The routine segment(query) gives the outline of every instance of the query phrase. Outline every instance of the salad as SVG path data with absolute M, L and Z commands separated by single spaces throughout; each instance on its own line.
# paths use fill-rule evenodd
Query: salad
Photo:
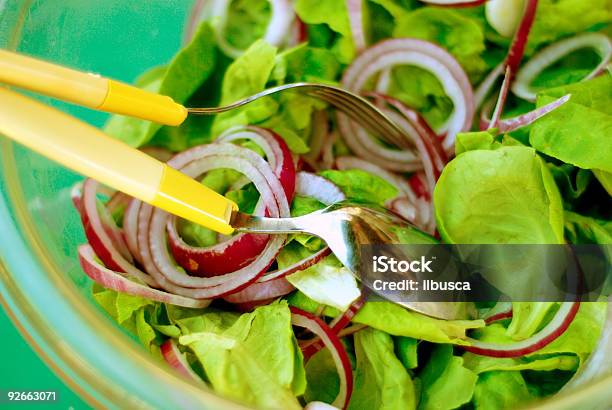
M 608 0 L 295 0 L 198 0 L 186 30 L 184 46 L 167 65 L 148 70 L 136 82 L 140 87 L 169 96 L 190 108 L 224 105 L 277 85 L 304 81 L 335 85 L 366 97 L 406 132 L 415 148 L 407 150 L 394 147 L 321 100 L 291 92 L 274 95 L 214 117 L 191 116 L 178 128 L 115 115 L 106 124 L 107 133 L 160 159 L 235 201 L 244 212 L 273 217 L 301 216 L 343 199 L 363 201 L 387 207 L 416 226 L 404 234 L 404 243 L 501 244 L 612 244 L 612 78 L 610 71 L 612 10 Z M 342 409 L 510 409 L 556 393 L 574 376 L 595 349 L 606 318 L 607 302 L 549 302 L 479 303 L 477 319 L 442 321 L 385 301 L 366 301 L 358 280 L 338 262 L 321 239 L 305 234 L 281 235 L 239 234 L 226 238 L 87 179 L 72 195 L 89 241 L 77 250 L 83 269 L 94 281 L 93 298 L 158 360 L 166 362 L 183 376 L 207 385 L 219 394 L 261 409 L 337 408 Z

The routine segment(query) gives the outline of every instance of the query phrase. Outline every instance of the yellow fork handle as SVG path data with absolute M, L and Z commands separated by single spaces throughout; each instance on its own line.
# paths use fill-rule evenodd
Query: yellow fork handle
M 22 88 L 94 109 L 113 113 L 126 115 L 173 126 L 180 125 L 185 119 L 187 115 L 187 109 L 169 97 L 156 94 L 119 82 L 88 73 L 78 71 L 4 50 L 0 50 L 0 82 Z
M 186 219 L 227 235 L 233 232 L 230 222 L 232 212 L 238 208 L 235 203 L 167 165 L 125 144 L 106 135 L 99 130 L 62 112 L 0 86 L 0 133 L 53 160 L 102 183 Z

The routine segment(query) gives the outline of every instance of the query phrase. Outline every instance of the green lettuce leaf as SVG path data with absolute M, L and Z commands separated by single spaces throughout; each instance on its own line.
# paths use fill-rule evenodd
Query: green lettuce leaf
M 612 126 L 612 76 L 604 75 L 592 80 L 547 90 L 538 94 L 537 105 L 542 106 L 566 94 L 571 94 L 570 100 L 552 113 L 538 120 L 532 127 L 529 140 L 531 145 L 539 151 L 565 162 L 584 169 L 597 169 L 607 172 L 612 172 L 612 146 L 611 142 Z
M 195 93 L 215 69 L 216 61 L 216 52 L 213 29 L 205 22 L 200 27 L 190 43 L 176 54 L 166 69 L 156 68 L 143 75 L 139 85 L 144 89 L 171 97 L 178 103 L 184 104 L 191 95 Z M 119 115 L 113 115 L 105 126 L 105 131 L 116 138 L 134 147 L 142 146 L 152 139 L 155 133 L 161 128 L 160 124 Z
M 224 36 L 229 44 L 240 50 L 246 50 L 257 38 L 263 38 L 272 14 L 271 5 L 268 0 L 235 0 L 228 3 L 228 11 L 227 22 L 224 29 Z
M 523 405 L 534 399 L 524 379 L 520 372 L 497 371 L 493 371 L 484 374 L 479 377 L 474 390 L 474 396 L 473 401 L 476 408 L 480 410 L 508 410 L 516 408 L 517 403 Z
M 366 2 L 366 12 L 368 17 L 365 18 L 364 25 L 366 33 L 369 33 L 370 43 L 374 44 L 385 38 L 392 37 L 393 31 L 399 19 L 406 15 L 409 11 L 415 7 L 417 1 L 411 0 L 370 0 Z
M 550 371 L 538 371 L 526 370 L 521 373 L 528 386 L 530 393 L 535 397 L 546 397 L 557 393 L 563 386 L 567 384 L 574 374 L 574 372 L 556 370 Z
M 612 223 L 580 215 L 566 210 L 565 215 L 565 231 L 569 242 L 575 244 L 600 244 L 599 250 L 605 254 L 609 267 L 612 260 Z M 607 279 L 601 286 L 601 295 L 612 295 L 612 276 L 608 274 Z
M 281 302 L 257 308 L 254 312 L 240 316 L 229 328 L 220 333 L 208 331 L 188 334 L 180 337 L 179 342 L 191 349 L 202 365 L 208 379 L 215 390 L 225 396 L 249 403 L 259 408 L 280 409 L 302 408 L 294 397 L 293 388 L 296 371 L 296 346 L 291 325 L 290 313 L 286 303 Z
M 380 177 L 359 169 L 341 170 L 323 170 L 319 174 L 332 182 L 342 190 L 348 199 L 382 205 L 388 200 L 395 197 L 398 193 L 398 189 Z
M 468 344 L 465 340 L 467 330 L 480 328 L 485 325 L 483 320 L 440 320 L 404 308 L 394 303 L 388 302 L 378 302 L 368 301 L 353 318 L 353 322 L 363 324 L 381 330 L 394 336 L 402 336 L 439 343 Z M 300 292 L 296 292 L 287 298 L 291 305 L 310 312 L 315 312 L 321 305 Z M 335 317 L 340 314 L 339 310 L 327 306 L 324 311 L 325 316 Z
M 387 93 L 392 96 L 402 101 L 414 109 L 420 112 L 432 127 L 437 127 L 443 124 L 453 110 L 453 103 L 447 96 L 443 86 L 435 76 L 427 71 L 415 66 L 397 66 L 391 72 L 391 79 Z
M 609 195 L 612 196 L 612 173 L 604 171 L 597 169 L 592 169 L 593 173 L 596 178 Z
M 310 358 L 306 364 L 306 369 L 307 385 L 304 397 L 307 402 L 316 401 L 321 401 L 330 404 L 334 401 L 339 391 L 339 383 L 338 371 L 329 349 L 322 349 Z
M 550 163 L 548 163 L 549 168 L 566 203 L 574 201 L 583 195 L 587 189 L 592 179 L 592 173 L 588 170 L 577 168 L 569 164 L 563 164 L 557 165 Z
M 584 31 L 599 25 L 608 24 L 612 21 L 612 9 L 609 4 L 609 0 L 592 0 L 588 1 L 580 0 L 539 0 L 535 19 L 528 38 L 528 51 L 532 52 L 534 48 L 543 44 L 551 42 L 566 36 Z
M 581 243 L 594 244 L 612 244 L 612 232 L 606 228 L 606 222 L 580 215 L 572 212 L 566 211 L 564 214 L 566 236 L 571 243 L 577 244 Z
M 192 309 L 188 309 L 167 305 L 168 316 L 171 323 L 178 327 L 182 335 L 188 335 L 194 333 L 201 333 L 205 332 L 216 333 L 222 333 L 234 325 L 241 316 L 237 313 L 233 312 L 217 311 L 209 309 L 205 311 L 200 311 Z
M 479 131 L 473 132 L 458 133 L 456 138 L 455 149 L 455 155 L 458 156 L 464 152 L 476 150 L 489 150 L 498 148 L 502 145 L 496 141 L 495 134 L 494 132 L 484 131 Z
M 234 61 L 228 68 L 223 79 L 220 105 L 225 105 L 259 92 L 265 88 L 275 63 L 276 53 L 276 48 L 268 44 L 262 40 L 258 40 L 246 50 L 244 54 Z M 253 102 L 242 108 L 221 114 L 216 117 L 213 124 L 213 134 L 217 135 L 229 128 L 236 125 L 244 125 L 260 122 L 270 117 L 278 108 L 275 100 L 266 99 Z
M 506 334 L 516 340 L 522 340 L 527 338 L 535 333 L 549 317 L 551 310 L 557 305 L 552 302 L 512 302 L 512 318 Z
M 404 308 L 391 302 L 367 302 L 352 320 L 356 323 L 361 323 L 379 329 L 396 336 L 405 336 L 437 343 L 446 343 L 465 344 L 464 338 L 467 330 L 481 327 L 485 324 L 480 320 L 443 320 L 432 318 Z
M 309 46 L 305 43 L 280 53 L 278 56 L 272 77 L 280 82 L 313 82 L 334 84 L 336 79 L 340 73 L 340 63 L 332 52 L 328 49 Z
M 350 410 L 369 409 L 403 410 L 416 408 L 415 388 L 410 376 L 394 353 L 394 347 L 392 339 L 388 334 L 374 329 L 365 329 L 355 334 L 354 339 L 357 366 L 354 376 L 355 381 L 354 390 L 349 407 Z
M 601 58 L 595 51 L 589 48 L 584 48 L 572 52 L 563 57 L 562 60 L 545 69 L 535 77 L 531 85 L 536 88 L 545 89 L 562 86 L 579 82 L 585 78 L 600 62 Z
M 149 351 L 156 357 L 161 359 L 161 353 L 159 347 L 161 341 L 153 325 L 156 320 L 161 304 L 144 298 L 114 291 L 109 289 L 105 289 L 94 283 L 93 292 L 93 296 L 96 301 L 113 319 L 133 337 L 134 337 Z
M 340 264 L 334 256 L 329 256 L 322 261 L 307 269 L 300 271 L 287 276 L 287 280 L 294 286 L 307 296 L 316 302 L 330 306 L 342 311 L 347 310 L 352 303 L 359 297 L 361 293 L 354 275 L 347 269 Z
M 563 224 L 562 205 L 559 193 L 553 179 L 544 162 L 530 147 L 509 146 L 493 150 L 476 150 L 463 153 L 450 162 L 444 170 L 435 188 L 434 198 L 438 228 L 443 239 L 451 243 L 500 244 L 517 243 L 530 244 L 563 243 Z
M 520 371 L 525 370 L 548 371 L 554 370 L 575 371 L 579 365 L 579 360 L 577 356 L 568 354 L 562 354 L 551 357 L 531 358 L 524 357 L 514 358 L 498 358 L 479 355 L 467 352 L 463 356 L 465 367 L 477 374 L 494 371 Z
M 297 0 L 294 6 L 297 16 L 305 23 L 311 25 L 324 25 L 334 33 L 336 38 L 331 43 L 329 47 L 341 63 L 346 64 L 352 60 L 355 54 L 355 50 L 352 39 L 348 13 L 345 2 L 333 0 Z
M 576 356 L 581 365 L 595 348 L 598 342 L 606 317 L 607 303 L 603 302 L 583 302 L 574 320 L 565 332 L 551 343 L 534 353 L 526 357 L 526 359 L 537 359 L 548 358 L 554 355 L 564 355 L 571 354 Z M 511 343 L 514 341 L 506 334 L 506 330 L 501 324 L 493 324 L 476 331 L 474 337 L 488 342 L 503 343 Z M 501 360 L 500 363 L 504 363 L 505 359 L 498 359 L 492 358 L 491 362 Z
M 470 401 L 474 392 L 478 376 L 470 370 L 464 367 L 462 357 L 453 356 L 453 348 L 449 345 L 439 345 L 434 348 L 430 359 L 422 371 L 418 375 L 421 381 L 422 388 L 421 399 L 419 405 L 419 409 L 426 410 L 433 409 L 437 410 L 454 409 Z
M 418 354 L 417 352 L 418 340 L 413 338 L 405 337 L 395 337 L 395 348 L 396 354 L 398 358 L 406 369 L 415 369 L 418 365 Z
M 459 62 L 471 77 L 477 78 L 487 69 L 487 65 L 481 56 L 485 49 L 483 29 L 479 23 L 468 15 L 449 8 L 422 7 L 399 18 L 392 37 L 406 37 L 422 39 L 436 43 L 450 52 Z
M 183 123 L 179 127 L 164 126 L 156 132 L 147 145 L 164 147 L 174 152 L 181 151 L 193 146 L 211 142 L 213 138 L 212 127 L 215 116 L 197 115 L 189 115 Z M 230 59 L 219 52 L 217 52 L 214 70 L 200 87 L 184 104 L 186 107 L 211 107 L 218 106 L 220 102 L 222 80 L 226 70 L 231 61 Z
M 325 55 L 326 51 L 301 46 L 278 55 L 275 48 L 260 40 L 258 40 L 229 66 L 223 79 L 221 98 L 221 104 L 227 104 L 257 93 L 265 89 L 269 81 L 273 80 L 280 83 L 297 79 L 296 75 L 300 75 L 302 80 L 322 81 L 318 76 L 335 77 L 338 67 L 333 67 L 331 57 L 319 62 L 315 61 L 319 57 Z M 325 104 L 319 100 L 297 93 L 284 93 L 279 95 L 255 101 L 242 108 L 221 114 L 215 118 L 212 128 L 213 135 L 217 135 L 229 128 L 238 125 L 256 124 L 273 130 L 283 138 L 293 152 L 300 154 L 308 152 L 309 148 L 306 142 L 309 136 L 312 113 L 316 110 L 324 108 Z M 301 74 L 290 71 L 295 66 L 302 67 Z
M 462 153 L 447 165 L 438 181 L 434 193 L 434 200 L 439 232 L 444 240 L 451 243 L 468 244 L 532 244 L 563 243 L 563 208 L 559 192 L 545 163 L 532 148 L 520 146 L 505 146 L 492 150 L 475 150 Z M 535 297 L 543 287 L 548 288 L 551 284 L 541 274 L 541 267 L 559 260 L 554 254 L 558 250 L 550 248 L 546 253 L 537 248 L 525 249 L 520 259 L 505 252 L 489 252 L 475 256 L 476 260 L 468 259 L 469 262 L 491 267 L 498 266 L 497 272 L 504 271 L 514 273 L 510 275 L 491 274 L 486 279 L 498 289 L 512 299 L 528 296 Z
M 311 197 L 307 197 L 296 195 L 293 200 L 291 204 L 291 214 L 293 217 L 305 215 L 325 207 L 325 205 L 320 202 L 316 199 Z

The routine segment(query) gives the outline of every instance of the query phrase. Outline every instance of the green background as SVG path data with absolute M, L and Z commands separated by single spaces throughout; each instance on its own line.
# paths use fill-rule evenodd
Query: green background
M 1 360 L 0 371 L 1 389 L 56 391 L 59 393 L 58 400 L 52 404 L 37 405 L 36 408 L 53 409 L 87 409 L 91 408 L 77 395 L 70 390 L 44 363 L 36 354 L 21 336 L 4 311 L 0 308 L 0 336 L 5 354 Z M 9 405 L 2 403 L 0 408 L 29 409 L 34 405 L 19 404 Z

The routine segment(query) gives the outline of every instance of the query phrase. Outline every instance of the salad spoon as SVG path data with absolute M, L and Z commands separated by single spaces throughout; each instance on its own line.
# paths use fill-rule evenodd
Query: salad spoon
M 278 234 L 283 233 L 308 233 L 322 238 L 340 262 L 358 278 L 366 272 L 362 250 L 363 245 L 390 245 L 402 243 L 400 232 L 404 229 L 417 229 L 408 222 L 383 208 L 376 205 L 343 201 L 330 205 L 325 208 L 302 216 L 289 218 L 272 218 L 249 215 L 238 211 L 234 212 L 230 224 L 239 232 Z M 475 311 L 473 304 L 461 302 L 418 302 L 393 300 L 393 302 L 415 311 L 437 318 L 449 320 L 469 319 L 474 317 Z M 411 272 L 407 272 L 405 279 L 417 279 Z M 371 290 L 386 299 L 389 298 L 372 287 Z

